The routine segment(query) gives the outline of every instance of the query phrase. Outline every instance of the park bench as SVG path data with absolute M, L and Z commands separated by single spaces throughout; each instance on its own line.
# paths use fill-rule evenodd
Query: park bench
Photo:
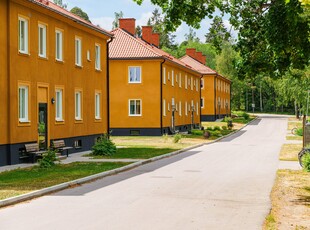
M 52 140 L 52 145 L 53 149 L 57 150 L 61 152 L 66 151 L 67 158 L 69 155 L 69 150 L 74 148 L 72 147 L 70 147 L 65 145 L 65 141 L 63 140 Z
M 25 144 L 25 153 L 31 157 L 32 161 L 32 163 L 35 163 L 36 159 L 36 158 L 41 157 L 43 156 L 41 155 L 47 151 L 43 150 L 40 150 L 39 145 L 38 143 L 32 143 L 30 144 Z

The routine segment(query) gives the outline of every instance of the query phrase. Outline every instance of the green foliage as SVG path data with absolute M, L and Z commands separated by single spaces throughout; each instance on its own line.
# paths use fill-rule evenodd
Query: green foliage
M 98 139 L 95 144 L 92 148 L 92 154 L 96 156 L 110 156 L 116 153 L 116 147 L 114 143 L 108 138 L 106 134 L 105 134 Z
M 114 21 L 112 23 L 112 29 L 115 29 L 119 27 L 119 19 L 124 17 L 124 15 L 122 11 L 121 10 L 118 14 L 118 12 L 114 12 L 114 17 L 115 15 Z
M 218 126 L 214 126 L 213 130 L 216 131 L 220 131 L 222 129 Z
M 38 132 L 41 133 L 45 133 L 45 124 L 43 123 L 39 123 Z
M 308 151 L 302 158 L 302 163 L 304 171 L 309 172 L 310 172 L 310 154 Z
M 220 130 L 216 130 L 212 131 L 209 131 L 211 135 L 211 136 L 216 137 L 222 137 L 222 134 Z
M 82 10 L 82 9 L 78 7 L 74 7 L 69 11 L 72 13 L 91 23 L 91 22 L 87 13 Z
M 301 136 L 303 136 L 303 128 L 297 128 L 296 133 L 296 135 Z
M 47 152 L 42 155 L 42 159 L 39 159 L 38 161 L 40 169 L 41 168 L 49 168 L 54 166 L 55 164 L 56 159 L 57 161 L 56 152 L 58 151 L 49 149 Z
M 176 133 L 173 137 L 173 142 L 175 143 L 179 143 L 181 141 L 182 137 L 183 136 L 179 133 Z
M 67 5 L 65 2 L 64 4 L 62 0 L 53 0 L 53 2 L 57 5 L 58 5 L 63 8 L 66 9 L 67 9 Z
M 228 128 L 228 126 L 222 126 L 222 130 L 227 130 Z
M 239 117 L 241 117 L 245 119 L 246 120 L 248 120 L 250 117 L 251 116 L 247 113 L 243 111 L 234 111 L 233 113 L 237 115 Z
M 196 129 L 192 129 L 191 132 L 191 134 L 201 136 L 205 133 L 204 132 L 203 130 Z

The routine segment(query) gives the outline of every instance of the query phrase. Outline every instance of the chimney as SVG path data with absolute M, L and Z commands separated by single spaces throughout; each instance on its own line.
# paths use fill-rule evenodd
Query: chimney
M 152 44 L 156 46 L 157 47 L 159 47 L 160 39 L 160 34 L 158 33 L 152 33 Z
M 124 30 L 134 36 L 135 34 L 135 19 L 133 18 L 120 18 L 119 21 L 119 28 Z
M 206 55 L 202 55 L 202 64 L 206 65 Z
M 196 52 L 196 60 L 200 62 L 201 64 L 203 60 L 202 61 L 203 56 L 202 52 Z
M 152 44 L 153 37 L 152 34 L 152 26 L 142 26 L 142 39 L 147 42 L 147 43 Z
M 186 54 L 191 57 L 195 59 L 196 59 L 196 49 L 194 48 L 187 48 L 186 50 Z

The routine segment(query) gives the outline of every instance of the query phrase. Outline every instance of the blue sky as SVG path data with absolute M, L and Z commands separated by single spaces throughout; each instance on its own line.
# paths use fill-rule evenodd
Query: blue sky
M 132 0 L 116 0 L 112 1 L 108 0 L 63 0 L 63 2 L 68 4 L 68 8 L 69 10 L 75 6 L 82 8 L 88 15 L 93 24 L 98 24 L 103 28 L 107 30 L 111 30 L 112 26 L 112 22 L 114 19 L 114 12 L 118 12 L 122 11 L 124 13 L 124 17 L 136 19 L 136 25 L 145 25 L 152 14 L 152 12 L 156 7 L 148 0 L 144 0 L 143 4 L 140 6 Z M 209 31 L 211 20 L 206 19 L 201 22 L 201 28 L 198 30 L 194 30 L 203 43 L 205 39 L 204 35 Z M 177 30 L 174 34 L 176 35 L 176 42 L 181 43 L 184 39 L 184 35 L 189 32 L 189 28 L 184 22 Z M 226 20 L 224 20 L 224 24 L 229 28 L 229 22 Z

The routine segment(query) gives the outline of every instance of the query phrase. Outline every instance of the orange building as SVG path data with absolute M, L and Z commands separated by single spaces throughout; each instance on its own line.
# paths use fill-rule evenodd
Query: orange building
M 201 121 L 214 121 L 217 119 L 223 118 L 226 116 L 230 116 L 231 112 L 231 81 L 228 79 L 220 75 L 215 71 L 205 65 L 206 61 L 206 56 L 203 55 L 202 52 L 197 52 L 195 48 L 188 48 L 186 51 L 186 55 L 180 59 L 183 62 L 192 67 L 203 75 L 201 82 Z
M 0 109 L 0 165 L 20 163 L 20 155 L 25 143 L 39 142 L 41 148 L 49 148 L 51 140 L 64 139 L 67 146 L 74 147 L 73 151 L 80 151 L 90 149 L 96 137 L 108 131 L 107 96 L 107 42 L 113 36 L 108 32 L 91 24 L 47 0 L 0 0 L 0 26 L 2 30 L 0 34 L 0 85 L 1 95 L 0 100 L 1 104 Z
M 109 55 L 110 61 L 110 114 L 112 135 L 161 135 L 167 133 L 173 133 L 177 130 L 182 132 L 189 131 L 192 127 L 200 125 L 200 82 L 201 74 L 186 64 L 158 48 L 159 42 L 159 35 L 152 32 L 152 27 L 148 26 L 142 27 L 142 38 L 135 37 L 135 19 L 120 19 L 119 23 L 121 27 L 112 31 L 114 38 L 110 46 L 110 51 Z

